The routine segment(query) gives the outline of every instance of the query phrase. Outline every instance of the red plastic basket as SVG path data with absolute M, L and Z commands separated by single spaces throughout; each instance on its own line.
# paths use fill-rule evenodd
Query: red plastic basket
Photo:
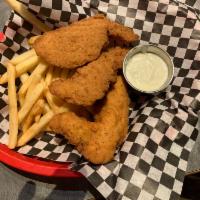
M 36 157 L 29 157 L 21 154 L 13 150 L 9 149 L 6 145 L 0 144 L 0 161 L 12 167 L 29 173 L 45 176 L 69 178 L 79 178 L 83 177 L 80 173 L 71 171 L 72 170 L 68 169 L 69 164 L 67 163 L 62 163 L 50 161 L 44 161 Z M 5 36 L 1 31 L 0 33 L 0 42 L 2 42 L 5 40 Z
M 0 161 L 14 168 L 30 173 L 44 176 L 55 177 L 75 178 L 79 178 L 83 177 L 80 173 L 72 171 L 68 168 L 69 164 L 67 163 L 61 163 L 50 161 L 42 161 L 35 157 L 30 157 L 23 155 L 8 148 L 6 145 L 0 144 Z

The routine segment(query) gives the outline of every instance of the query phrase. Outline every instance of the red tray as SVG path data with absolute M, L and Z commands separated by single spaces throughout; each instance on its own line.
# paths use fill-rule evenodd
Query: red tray
M 14 168 L 30 173 L 45 176 L 57 177 L 72 178 L 79 178 L 83 177 L 80 173 L 76 172 L 74 172 L 68 169 L 69 164 L 50 161 L 47 161 L 39 160 L 39 158 L 33 157 L 29 157 L 16 152 L 8 148 L 6 145 L 0 144 L 0 161 Z M 0 42 L 2 42 L 5 40 L 5 36 L 1 31 L 0 33 Z
M 76 172 L 74 172 L 68 169 L 69 164 L 65 163 L 61 163 L 50 161 L 42 161 L 35 157 L 34 158 L 23 155 L 8 148 L 6 145 L 0 144 L 0 161 L 10 166 L 23 171 L 34 174 L 51 177 L 55 177 L 74 178 L 79 178 L 83 177 L 80 173 Z

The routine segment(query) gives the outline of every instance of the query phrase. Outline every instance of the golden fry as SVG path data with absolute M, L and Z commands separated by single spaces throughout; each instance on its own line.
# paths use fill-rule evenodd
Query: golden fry
M 26 118 L 22 124 L 22 130 L 24 133 L 27 129 L 28 131 L 28 129 L 31 125 L 33 121 L 33 117 L 30 113 Z
M 18 118 L 19 123 L 21 123 L 30 111 L 35 102 L 39 99 L 44 90 L 44 84 L 45 83 L 41 82 L 40 83 L 36 85 L 34 89 L 33 89 L 31 94 L 26 98 L 24 103 L 20 110 L 19 109 Z
M 18 120 L 17 103 L 16 91 L 15 80 L 15 67 L 10 63 L 8 63 L 7 71 L 8 75 L 8 93 L 9 111 L 9 136 L 8 147 L 12 149 L 14 149 L 15 148 L 17 144 L 18 128 Z
M 50 66 L 46 75 L 45 82 L 47 86 L 49 86 L 53 78 L 53 73 L 54 67 L 52 66 Z
M 18 98 L 20 105 L 21 108 L 23 104 L 25 99 L 25 95 L 20 95 L 18 92 Z M 20 78 L 21 82 L 24 83 L 29 77 L 28 73 L 25 73 L 21 75 Z
M 25 99 L 26 98 L 22 95 L 19 95 L 18 93 L 18 100 L 21 108 L 23 106 Z
M 34 120 L 34 117 L 41 114 L 43 112 L 44 102 L 45 104 L 44 99 L 39 99 L 33 106 L 30 112 L 26 118 L 23 122 L 22 129 L 24 133 L 31 125 Z
M 26 51 L 27 52 L 20 54 L 22 55 L 18 55 L 11 59 L 10 62 L 14 65 L 16 65 L 22 62 L 24 62 L 24 61 L 32 56 L 36 56 L 36 53 L 34 49 L 30 49 L 32 50 Z
M 27 60 L 23 61 L 23 62 L 18 64 L 17 66 L 16 64 L 16 73 L 15 78 L 19 77 L 20 76 L 24 73 L 33 68 L 37 65 L 39 61 L 39 57 L 35 56 L 33 56 Z M 8 75 L 9 74 L 5 73 L 1 76 L 0 80 L 0 84 L 3 84 L 7 82 L 8 80 Z
M 36 68 L 35 68 L 30 76 L 26 81 L 21 87 L 19 91 L 20 94 L 25 94 L 27 90 L 31 84 L 34 78 L 39 75 L 39 76 L 43 76 L 41 75 L 47 70 L 48 66 L 46 63 L 42 62 L 40 62 Z
M 35 44 L 33 43 L 41 36 L 35 36 L 31 37 L 28 41 L 28 44 L 31 45 Z
M 30 87 L 29 86 L 28 90 L 26 94 L 24 92 L 24 94 L 19 91 L 18 93 L 18 97 L 20 105 L 21 108 L 22 106 L 23 105 L 26 98 L 28 98 L 28 97 L 32 92 L 35 86 L 36 85 L 40 82 L 41 78 L 41 76 L 36 75 L 32 80 Z
M 34 116 L 35 116 L 42 113 L 43 111 L 44 106 L 45 102 L 44 99 L 39 99 L 36 103 L 35 105 L 34 103 L 34 106 L 31 111 Z
M 56 114 L 57 114 L 70 111 L 70 108 L 68 106 L 64 105 L 63 105 L 59 107 L 57 111 L 56 109 Z
M 34 121 L 37 122 L 39 121 L 41 117 L 41 112 L 39 115 L 38 113 L 35 117 Z
M 29 77 L 28 73 L 23 73 L 20 77 L 20 81 L 23 83 L 25 83 L 25 82 Z
M 26 98 L 27 100 L 32 93 L 35 87 L 41 80 L 41 76 L 37 75 L 36 74 L 33 78 L 31 83 L 27 91 L 26 95 L 22 93 L 19 92 L 19 95 L 24 96 L 25 96 L 25 100 Z
M 57 97 L 53 95 L 49 92 L 49 91 L 48 89 L 45 93 L 45 96 L 50 107 L 53 111 L 54 113 L 59 114 L 57 113 L 68 112 L 70 110 L 69 106 L 67 104 Z
M 45 93 L 45 96 L 48 103 L 51 109 L 52 109 L 55 114 L 56 112 L 59 108 L 55 103 L 53 99 L 53 97 L 51 93 L 50 93 L 48 89 Z
M 49 112 L 43 116 L 41 118 L 39 122 L 38 123 L 34 123 L 27 131 L 23 133 L 21 137 L 20 137 L 18 141 L 17 146 L 22 146 L 24 145 L 39 134 L 47 125 L 54 115 L 55 114 L 51 111 Z
M 44 107 L 43 112 L 44 110 L 43 114 L 45 114 L 51 110 L 48 104 L 46 103 L 45 102 Z

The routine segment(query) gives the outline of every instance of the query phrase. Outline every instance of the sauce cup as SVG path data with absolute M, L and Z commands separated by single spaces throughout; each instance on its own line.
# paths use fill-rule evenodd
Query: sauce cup
M 172 60 L 168 53 L 164 50 L 154 45 L 148 44 L 150 45 L 143 45 L 137 46 L 131 49 L 127 54 L 124 59 L 123 66 L 123 74 L 126 80 L 131 87 L 137 91 L 144 93 L 153 94 L 157 93 L 163 90 L 169 85 L 172 80 L 174 73 L 174 65 Z M 135 81 L 132 81 L 136 78 L 141 77 L 137 80 L 141 80 L 140 81 L 140 85 L 144 84 L 141 81 L 145 82 L 146 81 L 146 86 L 152 82 L 156 85 L 157 82 L 162 85 L 158 85 L 156 86 L 160 88 L 151 88 L 155 86 L 152 86 L 148 90 L 138 86 Z M 161 74 L 165 72 L 160 69 L 162 73 L 159 74 L 156 67 L 161 67 L 162 64 L 165 68 L 165 70 L 166 74 Z M 144 56 L 145 54 L 145 58 L 150 58 L 148 59 L 144 59 L 144 63 L 138 64 L 138 58 L 142 59 Z M 132 66 L 132 74 L 130 74 L 130 69 Z M 147 77 L 151 80 L 145 80 L 146 76 Z M 146 66 L 149 62 L 150 68 Z M 164 77 L 163 81 L 158 79 Z M 143 71 L 136 71 L 139 70 L 143 68 Z M 153 71 L 148 71 L 147 67 L 150 70 L 155 70 Z M 133 75 L 132 80 L 130 79 L 131 75 Z M 133 56 L 136 56 L 137 54 L 137 59 Z M 131 59 L 134 57 L 135 60 Z M 157 60 L 154 61 L 155 57 Z M 135 62 L 135 66 L 133 66 L 134 64 Z M 136 65 L 137 62 L 137 67 Z M 152 79 L 157 79 L 155 80 Z

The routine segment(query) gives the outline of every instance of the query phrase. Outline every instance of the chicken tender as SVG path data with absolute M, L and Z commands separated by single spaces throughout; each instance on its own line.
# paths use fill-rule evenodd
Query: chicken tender
M 108 31 L 108 34 L 111 38 L 116 40 L 116 42 L 122 45 L 124 44 L 128 44 L 139 39 L 139 36 L 136 34 L 134 32 L 131 28 L 127 27 L 124 26 L 118 23 L 111 21 L 108 19 L 102 14 L 98 14 L 94 16 L 89 18 L 83 19 L 77 22 L 73 23 L 73 25 L 82 26 L 88 27 L 88 26 L 97 24 L 106 26 Z
M 97 16 L 86 19 L 81 20 L 70 25 L 69 26 L 60 28 L 46 33 L 42 36 L 37 39 L 33 45 L 34 48 L 38 56 L 45 60 L 48 64 L 54 65 L 58 67 L 72 69 L 81 66 L 98 58 L 100 54 L 102 49 L 108 45 L 110 40 L 109 36 L 114 37 L 114 40 L 119 41 L 120 44 L 128 44 L 138 39 L 138 37 L 131 29 L 117 23 L 111 21 L 107 19 L 102 15 L 97 15 Z
M 125 86 L 123 82 L 122 77 L 119 76 L 114 86 L 108 93 L 105 99 L 105 103 L 102 108 L 100 112 L 95 116 L 95 122 L 90 122 L 83 118 L 79 117 L 75 114 L 73 112 L 69 112 L 56 115 L 53 118 L 50 122 L 50 128 L 54 131 L 62 134 L 68 139 L 69 143 L 75 145 L 79 152 L 87 159 L 91 162 L 95 164 L 103 164 L 108 162 L 112 160 L 117 146 L 121 144 L 124 140 L 127 134 L 128 128 L 128 110 L 129 100 L 127 92 Z
M 45 33 L 44 35 L 37 39 L 33 46 L 38 56 L 39 56 L 43 59 L 48 63 L 62 68 L 75 68 L 96 59 L 100 54 L 103 47 L 108 41 L 107 31 L 106 26 L 102 25 L 95 25 L 87 27 L 81 26 L 75 26 L 63 27 L 59 29 Z
M 49 88 L 51 93 L 70 103 L 87 106 L 91 105 L 97 100 L 102 98 L 108 90 L 111 82 L 115 82 L 117 75 L 117 69 L 122 67 L 122 64 L 124 57 L 128 50 L 124 48 L 116 47 L 117 48 L 112 48 L 107 51 L 102 53 L 100 57 L 96 60 L 83 67 L 79 68 L 71 78 L 65 79 L 58 79 L 52 82 Z

